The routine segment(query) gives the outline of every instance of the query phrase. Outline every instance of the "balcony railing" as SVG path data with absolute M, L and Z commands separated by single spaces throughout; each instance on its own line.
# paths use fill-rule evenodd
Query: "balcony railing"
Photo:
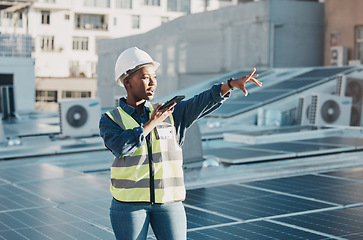
M 31 35 L 24 35 L 4 34 L 0 34 L 0 57 L 31 57 L 32 49 L 32 39 Z

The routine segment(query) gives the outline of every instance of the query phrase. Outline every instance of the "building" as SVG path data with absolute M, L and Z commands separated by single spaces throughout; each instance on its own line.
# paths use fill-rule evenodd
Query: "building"
M 30 35 L 0 34 L 0 114 L 4 120 L 15 118 L 18 113 L 27 112 L 34 110 L 35 96 L 35 87 L 34 60 L 31 56 L 31 45 L 32 39 Z
M 337 65 L 358 64 L 362 64 L 363 60 L 363 15 L 361 14 L 363 9 L 363 2 L 359 0 L 352 0 L 344 1 L 344 5 L 340 0 L 326 0 L 325 3 L 325 52 L 324 61 L 325 65 Z
M 144 1 L 132 0 L 107 0 L 103 1 L 81 0 L 64 0 L 60 1 L 52 0 L 24 1 L 18 1 L 1 1 L 0 30 L 1 34 L 30 34 L 33 39 L 31 56 L 35 59 L 36 91 L 37 109 L 50 110 L 56 110 L 58 101 L 64 98 L 83 97 L 95 97 L 97 92 L 96 76 L 97 54 L 97 42 L 101 39 L 107 39 L 144 33 L 168 21 L 190 12 L 190 2 L 173 0 Z
M 157 71 L 159 84 L 156 98 L 218 75 L 241 68 L 259 68 L 317 66 L 323 66 L 324 17 L 324 5 L 318 2 L 302 1 L 271 0 L 265 1 L 249 2 L 217 10 L 184 16 L 162 25 L 156 29 L 140 35 L 100 41 L 98 51 L 99 59 L 97 72 L 98 78 L 98 93 L 104 106 L 114 106 L 114 98 L 126 93 L 114 83 L 114 65 L 120 52 L 129 47 L 136 46 L 148 52 L 157 61 L 162 64 Z

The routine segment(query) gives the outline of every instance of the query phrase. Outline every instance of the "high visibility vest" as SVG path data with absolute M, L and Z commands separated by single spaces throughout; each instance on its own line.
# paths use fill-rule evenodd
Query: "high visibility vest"
M 113 197 L 117 200 L 125 202 L 139 202 L 162 203 L 181 201 L 185 199 L 185 191 L 184 178 L 182 164 L 183 159 L 182 154 L 182 150 L 176 139 L 176 133 L 172 114 L 165 121 L 150 133 L 150 141 L 137 149 L 134 153 L 129 156 L 115 157 L 111 169 L 111 184 L 110 189 Z M 106 113 L 109 117 L 123 129 L 132 129 L 141 125 L 136 121 L 120 107 L 117 108 Z M 158 129 L 162 129 L 172 131 L 172 137 L 164 138 L 157 133 Z M 154 106 L 148 102 L 150 110 L 150 117 Z

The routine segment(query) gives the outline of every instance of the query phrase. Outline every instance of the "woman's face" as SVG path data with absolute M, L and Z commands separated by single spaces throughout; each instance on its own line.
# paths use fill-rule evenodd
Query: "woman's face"
M 150 65 L 146 65 L 137 71 L 126 79 L 125 82 L 128 92 L 128 97 L 132 97 L 136 100 L 134 101 L 147 100 L 151 100 L 153 99 L 157 84 L 156 75 L 154 67 Z M 129 96 L 130 94 L 133 96 Z

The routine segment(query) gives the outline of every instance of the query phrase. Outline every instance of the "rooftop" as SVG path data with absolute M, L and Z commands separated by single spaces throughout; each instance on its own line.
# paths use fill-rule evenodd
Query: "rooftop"
M 295 105 L 296 95 L 334 89 L 337 73 L 352 76 L 361 72 L 360 68 L 319 68 L 267 70 L 261 75 L 265 88 L 262 92 L 280 92 L 280 95 L 259 94 L 262 100 L 250 102 L 248 107 L 236 107 L 239 101 L 247 101 L 237 94 L 211 117 L 200 121 L 200 143 L 202 147 L 199 161 L 185 161 L 185 178 L 187 190 L 187 197 L 184 203 L 187 212 L 188 230 L 188 239 L 361 239 L 363 235 L 363 167 L 362 155 L 363 143 L 363 130 L 361 126 L 334 125 L 284 125 L 280 118 L 280 126 L 272 125 L 265 119 L 260 127 L 255 124 L 258 108 L 269 108 L 273 106 L 283 112 Z M 58 115 L 54 113 L 31 113 L 14 120 L 2 122 L 4 142 L 0 147 L 0 239 L 114 239 L 109 219 L 109 209 L 111 198 L 109 190 L 109 169 L 113 156 L 104 146 L 100 136 L 73 138 L 62 137 Z M 212 79 L 203 85 L 194 86 L 192 90 L 183 90 L 190 95 L 200 91 L 221 79 Z M 285 92 L 276 89 L 293 85 L 293 89 Z M 259 90 L 251 87 L 251 97 L 258 95 Z M 154 239 L 151 229 L 148 239 Z M 300 83 L 308 80 L 309 85 Z

